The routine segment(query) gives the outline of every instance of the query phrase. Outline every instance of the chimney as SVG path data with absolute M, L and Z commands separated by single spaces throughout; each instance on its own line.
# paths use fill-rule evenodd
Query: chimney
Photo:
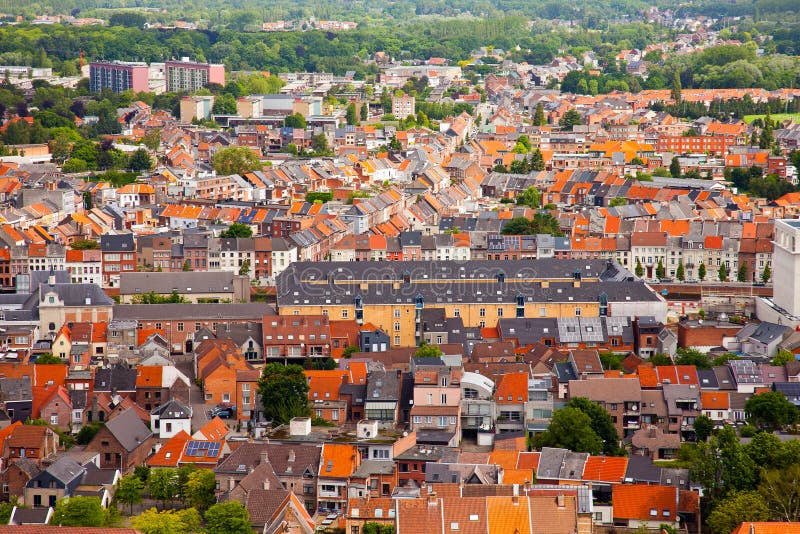
M 288 458 L 288 462 L 294 462 L 296 457 L 294 450 L 290 450 L 289 453 Z
M 557 497 L 557 507 L 560 508 L 564 508 L 565 506 L 565 497 L 564 495 L 560 493 Z
M 270 488 L 270 483 L 268 479 L 265 479 L 263 482 L 262 486 L 263 490 L 269 490 Z
M 530 480 L 526 479 L 525 478 L 523 487 L 526 494 L 526 496 L 531 489 L 531 484 Z
M 263 450 L 260 454 L 260 463 L 263 464 L 269 463 L 268 462 L 268 454 L 267 450 Z
M 228 480 L 228 490 L 231 491 L 235 488 L 236 482 L 233 477 L 229 477 Z
M 48 278 L 48 284 L 52 286 L 56 284 L 56 278 L 55 273 L 52 267 L 51 267 Z
M 434 490 L 429 490 L 427 499 L 428 505 L 429 506 L 435 506 L 437 503 L 437 495 Z

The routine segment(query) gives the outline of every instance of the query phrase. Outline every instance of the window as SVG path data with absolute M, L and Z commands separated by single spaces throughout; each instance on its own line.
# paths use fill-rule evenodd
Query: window
M 503 317 L 503 308 L 497 308 L 497 316 L 499 317 Z
M 184 323 L 182 322 L 178 322 L 177 325 L 177 331 L 179 332 L 183 332 L 184 330 Z
M 58 425 L 58 419 L 59 419 L 57 414 L 53 414 L 50 418 L 50 423 L 53 425 Z
M 348 311 L 347 309 L 343 309 L 341 312 L 341 316 L 343 319 L 347 319 L 349 315 Z
M 413 423 L 416 424 L 422 424 L 422 417 L 420 416 L 414 416 L 413 419 Z
M 394 345 L 400 345 L 400 336 L 396 336 L 398 335 L 394 336 Z
M 438 426 L 441 428 L 446 427 L 447 425 L 448 418 L 445 416 L 440 416 L 438 419 Z
M 460 309 L 458 308 L 454 308 L 453 313 L 454 317 L 460 317 Z
M 394 318 L 400 318 L 401 316 L 401 311 L 399 308 L 395 308 L 394 311 Z
M 395 332 L 399 332 L 400 330 L 400 322 L 394 322 L 394 330 Z
M 447 395 L 448 394 L 445 393 L 441 394 L 441 404 L 447 404 Z
M 156 322 L 155 325 L 155 329 L 157 330 L 161 330 L 162 328 L 162 323 L 160 322 Z
M 480 317 L 484 317 L 486 316 L 486 312 L 485 308 L 480 308 L 479 311 L 479 315 Z

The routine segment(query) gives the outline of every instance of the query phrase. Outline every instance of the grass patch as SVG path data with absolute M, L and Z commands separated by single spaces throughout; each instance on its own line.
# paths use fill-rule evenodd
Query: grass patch
M 779 122 L 783 121 L 787 119 L 791 119 L 795 122 L 800 123 L 800 113 L 785 113 L 783 114 L 772 114 L 771 117 L 774 122 Z M 756 119 L 760 118 L 764 119 L 765 115 L 745 115 L 743 118 L 748 125 Z

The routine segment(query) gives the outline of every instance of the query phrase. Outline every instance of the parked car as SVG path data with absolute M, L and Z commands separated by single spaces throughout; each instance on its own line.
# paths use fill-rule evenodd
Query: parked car
M 224 419 L 234 418 L 236 414 L 236 407 L 232 405 L 227 405 L 221 406 L 219 405 L 210 411 L 210 415 L 212 418 L 217 416 Z

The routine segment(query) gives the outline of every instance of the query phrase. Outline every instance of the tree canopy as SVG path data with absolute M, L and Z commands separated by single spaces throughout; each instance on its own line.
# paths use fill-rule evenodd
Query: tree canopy
M 285 424 L 295 417 L 306 417 L 310 415 L 310 409 L 308 403 L 308 383 L 302 367 L 294 364 L 285 366 L 279 363 L 272 363 L 265 366 L 259 381 L 259 392 L 264 408 L 264 417 L 276 424 Z
M 227 229 L 220 233 L 220 237 L 225 238 L 249 238 L 253 236 L 253 232 L 251 227 L 245 224 L 239 223 L 232 223 Z
M 236 174 L 243 175 L 247 173 L 262 169 L 263 166 L 254 152 L 250 149 L 246 147 L 227 147 L 215 153 L 212 159 L 212 166 L 218 175 L 225 176 Z
M 550 447 L 559 447 L 568 449 L 574 452 L 587 452 L 591 454 L 599 454 L 603 451 L 604 445 L 602 440 L 593 429 L 591 417 L 578 408 L 568 406 L 554 412 L 550 423 L 546 431 L 533 437 L 533 444 L 535 448 Z

